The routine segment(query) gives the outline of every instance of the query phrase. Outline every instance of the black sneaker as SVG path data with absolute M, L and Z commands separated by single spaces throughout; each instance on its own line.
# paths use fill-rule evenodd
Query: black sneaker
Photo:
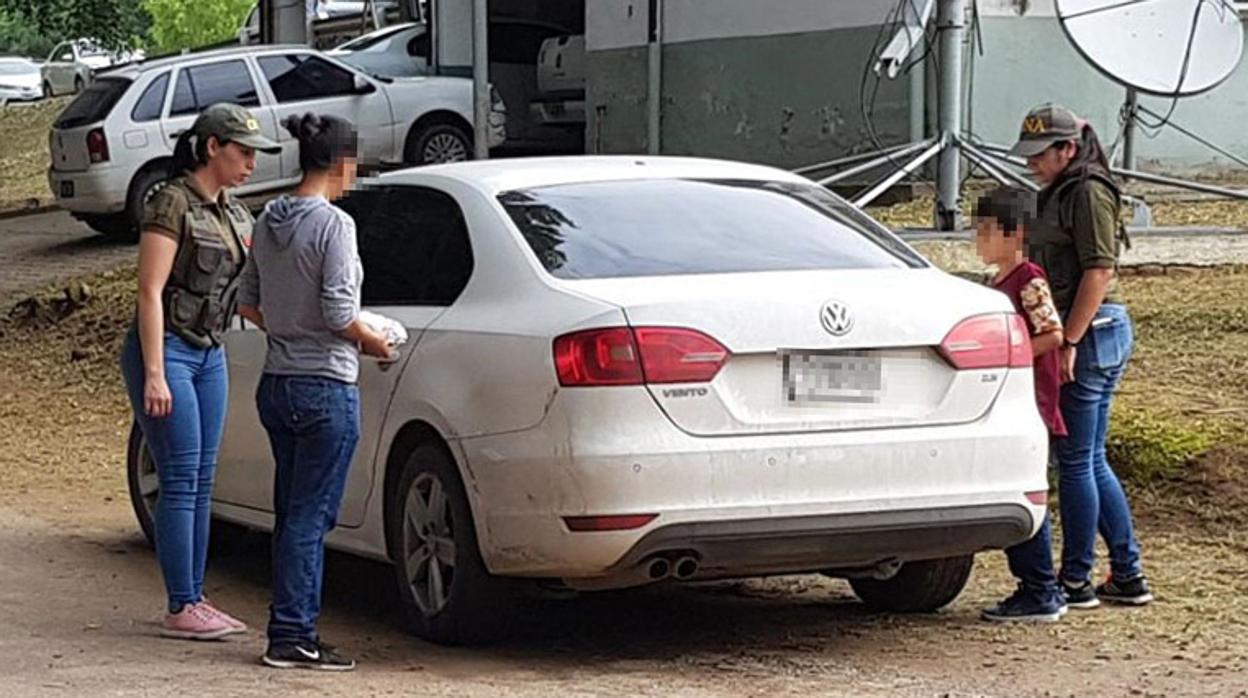
M 277 668 L 301 668 L 330 671 L 352 671 L 356 665 L 355 661 L 339 654 L 331 647 L 319 642 L 297 642 L 295 643 L 271 643 L 261 659 L 263 664 Z
M 1141 606 L 1153 601 L 1154 597 L 1143 574 L 1139 574 L 1132 578 L 1124 580 L 1116 579 L 1111 576 L 1105 583 L 1098 586 L 1095 592 L 1098 597 L 1106 601 L 1118 604 Z
M 1097 591 L 1090 582 L 1086 581 L 1078 584 L 1073 584 L 1066 580 L 1061 580 L 1060 584 L 1068 607 L 1083 610 L 1097 608 L 1100 604 Z
M 1025 587 L 1021 583 L 1015 593 L 995 606 L 981 611 L 981 617 L 985 620 L 996 622 L 1034 622 L 1051 623 L 1056 622 L 1068 611 L 1064 597 L 1060 591 L 1055 592 L 1037 590 Z

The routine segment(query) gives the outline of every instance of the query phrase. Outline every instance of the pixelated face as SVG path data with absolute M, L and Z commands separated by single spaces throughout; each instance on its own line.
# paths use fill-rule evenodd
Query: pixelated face
M 1002 227 L 997 219 L 990 217 L 980 217 L 975 220 L 975 240 L 976 250 L 981 259 L 987 264 L 997 264 L 1012 258 L 1022 249 L 1022 230 L 1008 232 Z
M 337 161 L 330 171 L 330 185 L 327 198 L 334 200 L 342 197 L 355 183 L 358 171 L 357 159 L 353 157 L 347 157 Z
M 1065 141 L 1050 147 L 1038 154 L 1027 158 L 1027 167 L 1041 183 L 1048 184 L 1054 181 L 1069 165 L 1077 153 L 1077 147 L 1073 142 Z

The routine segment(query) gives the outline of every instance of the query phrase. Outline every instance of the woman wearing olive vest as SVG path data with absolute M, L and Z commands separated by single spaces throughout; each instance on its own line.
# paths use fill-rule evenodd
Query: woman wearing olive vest
M 1027 158 L 1028 167 L 1044 187 L 1039 196 L 1039 214 L 1029 240 L 1029 255 L 1048 275 L 1055 304 L 1064 319 L 1061 410 L 1070 435 L 1056 442 L 1063 539 L 1062 569 L 1059 574 L 1070 608 L 1094 608 L 1101 600 L 1134 605 L 1148 604 L 1153 598 L 1141 567 L 1139 545 L 1134 533 L 1130 508 L 1121 484 L 1105 457 L 1111 400 L 1133 350 L 1133 326 L 1117 286 L 1116 271 L 1123 235 L 1119 221 L 1120 193 L 1110 174 L 1107 160 L 1093 128 L 1065 108 L 1048 104 L 1036 107 L 1025 118 L 1012 154 Z M 1094 549 L 1098 529 L 1105 538 L 1110 552 L 1111 574 L 1104 583 L 1092 588 Z
M 281 147 L 261 134 L 257 121 L 245 108 L 219 103 L 206 109 L 176 143 L 174 172 L 181 173 L 146 204 L 139 247 L 137 316 L 122 345 L 121 368 L 134 413 L 155 464 L 160 488 L 155 512 L 156 550 L 169 599 L 160 634 L 179 639 L 210 640 L 245 631 L 245 625 L 209 604 L 203 596 L 213 478 L 226 411 L 227 375 L 220 339 L 234 311 L 234 299 L 253 222 L 249 210 L 225 191 L 246 182 L 255 168 L 256 151 L 279 153 Z

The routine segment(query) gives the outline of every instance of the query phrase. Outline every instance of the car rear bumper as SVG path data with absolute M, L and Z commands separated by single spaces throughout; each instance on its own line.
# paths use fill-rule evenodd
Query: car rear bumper
M 106 214 L 121 212 L 125 209 L 130 178 L 128 172 L 123 172 L 120 168 L 96 165 L 85 171 L 61 171 L 53 169 L 48 170 L 49 187 L 58 206 L 75 213 Z
M 866 567 L 885 562 L 944 557 L 1011 545 L 1029 538 L 1042 523 L 1045 507 L 1031 502 L 1026 493 L 1046 491 L 1047 434 L 1035 408 L 1030 371 L 1011 371 L 996 405 L 982 418 L 970 424 L 910 428 L 737 437 L 697 438 L 675 429 L 644 390 L 615 390 L 609 401 L 595 400 L 591 390 L 565 390 L 556 396 L 546 420 L 535 430 L 461 441 L 482 553 L 491 572 L 504 575 L 556 577 L 604 588 L 645 582 L 635 575 L 649 557 L 690 552 L 701 561 L 699 578 Z M 632 530 L 573 532 L 564 517 L 657 514 L 648 524 Z

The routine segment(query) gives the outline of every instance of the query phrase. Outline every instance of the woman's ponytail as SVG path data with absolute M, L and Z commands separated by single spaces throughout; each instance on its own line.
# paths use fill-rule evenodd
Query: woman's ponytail
M 199 161 L 191 142 L 196 135 L 193 129 L 188 129 L 178 136 L 174 149 L 173 158 L 173 171 L 178 174 L 194 170 L 198 166 Z

